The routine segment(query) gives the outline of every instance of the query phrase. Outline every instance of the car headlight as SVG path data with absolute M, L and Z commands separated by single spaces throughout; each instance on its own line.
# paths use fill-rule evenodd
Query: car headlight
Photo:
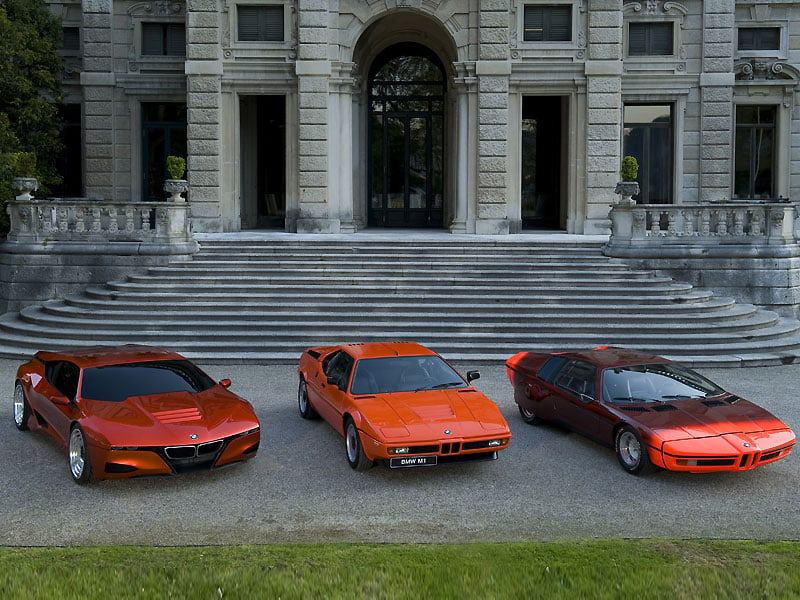
M 409 447 L 399 447 L 393 448 L 395 447 L 391 448 L 388 448 L 388 454 L 407 454 L 411 451 Z
M 498 447 L 504 445 L 505 441 L 505 440 L 501 439 L 497 439 L 495 440 L 491 440 L 487 443 L 488 447 Z

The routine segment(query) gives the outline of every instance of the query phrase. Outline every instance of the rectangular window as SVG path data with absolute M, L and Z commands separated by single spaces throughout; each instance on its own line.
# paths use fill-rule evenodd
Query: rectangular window
M 572 5 L 526 5 L 524 9 L 524 41 L 572 41 Z
M 185 56 L 186 51 L 185 32 L 185 25 L 182 23 L 166 23 L 146 22 L 142 24 L 142 55 L 169 56 Z
M 748 27 L 748 28 L 738 28 L 738 51 L 755 51 L 780 50 L 781 32 L 780 27 Z
M 736 107 L 736 126 L 734 158 L 734 197 L 738 199 L 774 198 L 774 167 L 777 111 L 775 106 L 742 105 Z
M 626 104 L 624 108 L 624 133 L 623 154 L 635 157 L 640 165 L 638 178 L 641 193 L 634 198 L 643 203 L 655 203 L 668 204 L 672 202 L 673 157 L 674 153 L 673 112 L 671 104 Z
M 69 52 L 76 52 L 80 50 L 80 27 L 63 27 L 62 32 L 63 32 L 62 47 L 63 50 Z
M 247 6 L 238 5 L 237 9 L 238 25 L 238 41 L 262 41 L 277 42 L 284 41 L 284 9 L 282 5 L 269 5 Z
M 673 43 L 673 23 L 633 22 L 629 24 L 629 37 L 628 52 L 629 56 L 670 56 L 674 54 Z

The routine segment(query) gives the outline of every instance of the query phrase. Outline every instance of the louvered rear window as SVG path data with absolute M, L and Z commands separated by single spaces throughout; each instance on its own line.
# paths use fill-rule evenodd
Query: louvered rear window
M 629 47 L 628 54 L 631 56 L 668 56 L 673 54 L 673 22 L 663 23 L 642 22 L 640 23 L 630 23 L 629 28 Z

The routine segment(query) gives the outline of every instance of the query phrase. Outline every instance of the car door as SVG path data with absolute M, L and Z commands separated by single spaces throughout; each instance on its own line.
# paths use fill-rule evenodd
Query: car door
M 342 349 L 323 359 L 320 373 L 310 387 L 311 389 L 309 393 L 316 392 L 317 400 L 312 402 L 319 414 L 339 431 L 343 433 L 342 416 L 347 404 L 346 391 L 354 362 L 353 358 Z
M 596 366 L 584 360 L 573 359 L 566 363 L 555 377 L 553 383 L 560 390 L 555 405 L 555 418 L 571 428 L 583 434 L 594 438 L 598 436 L 606 417 L 604 416 L 607 411 L 595 400 L 597 385 L 597 371 Z
M 39 407 L 41 414 L 51 427 L 56 435 L 63 440 L 68 439 L 70 426 L 76 415 L 77 409 L 75 403 L 77 395 L 80 374 L 80 370 L 74 363 L 67 361 L 55 361 L 52 363 L 48 363 L 45 370 L 45 378 L 38 386 L 43 397 Z

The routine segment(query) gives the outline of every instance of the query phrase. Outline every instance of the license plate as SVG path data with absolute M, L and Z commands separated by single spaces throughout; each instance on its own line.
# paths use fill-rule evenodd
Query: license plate
M 390 467 L 393 468 L 409 467 L 428 466 L 432 466 L 437 464 L 437 455 L 431 455 L 429 456 L 414 456 L 394 457 L 390 459 Z

